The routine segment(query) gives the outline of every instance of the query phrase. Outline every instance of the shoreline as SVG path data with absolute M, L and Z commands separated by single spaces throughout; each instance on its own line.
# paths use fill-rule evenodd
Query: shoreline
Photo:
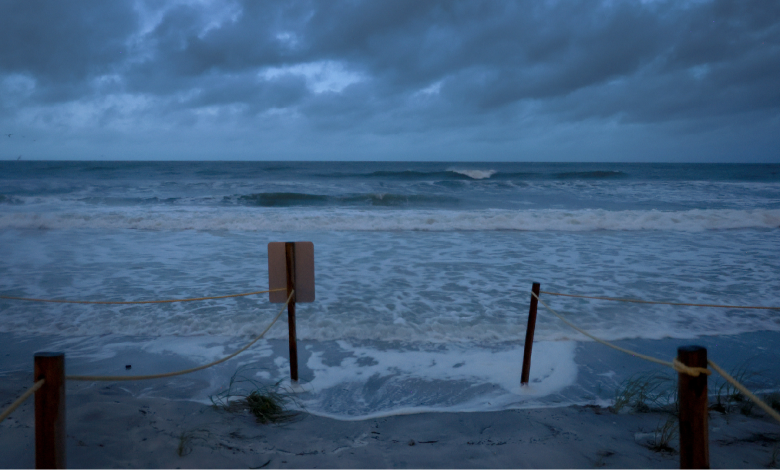
M 659 428 L 671 415 L 658 411 L 643 413 L 615 413 L 597 406 L 576 406 L 484 412 L 443 412 L 410 414 L 354 421 L 343 421 L 302 413 L 296 421 L 280 425 L 262 425 L 246 412 L 229 412 L 191 401 L 136 396 L 118 384 L 68 384 L 67 389 L 67 466 L 73 468 L 316 468 L 678 468 L 679 456 L 676 452 L 654 451 L 649 448 Z M 746 416 L 737 412 L 726 414 L 710 411 L 710 457 L 713 468 L 765 468 L 773 462 L 777 467 L 780 426 L 758 410 Z M 0 425 L 0 468 L 32 468 L 34 464 L 34 425 L 33 400 L 29 400 Z M 13 373 L 2 382 L 3 397 L 16 392 L 30 382 L 31 374 Z M 668 444 L 676 450 L 676 439 Z
M 655 451 L 649 448 L 671 415 L 664 411 L 614 413 L 601 405 L 615 394 L 609 386 L 648 371 L 648 364 L 593 342 L 577 342 L 574 360 L 578 371 L 576 382 L 538 406 L 492 411 L 434 411 L 397 408 L 383 416 L 338 419 L 317 412 L 301 413 L 299 421 L 278 425 L 261 425 L 247 411 L 229 412 L 205 404 L 202 395 L 224 381 L 239 362 L 230 361 L 214 369 L 168 379 L 138 382 L 66 382 L 67 466 L 74 468 L 449 468 L 679 468 L 676 438 L 667 443 L 674 451 Z M 780 425 L 755 407 L 744 415 L 736 407 L 726 415 L 711 409 L 709 425 L 710 459 L 713 468 L 762 468 L 780 466 Z M 755 392 L 777 391 L 780 332 L 758 332 L 729 336 L 700 337 L 695 339 L 625 340 L 617 343 L 657 357 L 672 354 L 680 344 L 699 343 L 709 348 L 715 360 L 729 358 L 728 369 L 752 359 L 752 370 L 762 374 L 752 380 Z M 61 339 L 3 334 L 5 349 L 0 376 L 0 408 L 4 408 L 32 384 L 32 352 L 61 344 Z M 0 468 L 34 468 L 34 400 L 29 399 L 0 425 Z M 163 369 L 193 365 L 180 355 L 131 349 L 131 356 L 117 355 L 99 358 L 74 355 L 74 367 L 111 371 L 122 367 L 128 356 L 140 369 L 143 363 Z M 709 383 L 711 405 L 719 391 L 714 377 Z M 566 403 L 572 397 L 581 397 L 586 405 Z M 760 350 L 760 360 L 752 355 Z

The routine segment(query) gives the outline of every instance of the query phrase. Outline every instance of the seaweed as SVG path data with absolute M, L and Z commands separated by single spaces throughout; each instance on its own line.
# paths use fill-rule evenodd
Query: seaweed
M 257 422 L 264 424 L 273 423 L 282 423 L 296 420 L 300 414 L 292 409 L 293 406 L 301 408 L 300 404 L 294 397 L 291 391 L 281 385 L 281 380 L 271 384 L 263 384 L 242 374 L 248 369 L 242 366 L 231 377 L 228 387 L 224 391 L 209 397 L 214 408 L 234 412 L 248 411 L 255 416 Z

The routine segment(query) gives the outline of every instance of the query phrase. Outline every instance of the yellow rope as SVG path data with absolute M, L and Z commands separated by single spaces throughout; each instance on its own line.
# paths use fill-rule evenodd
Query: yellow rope
M 564 318 L 540 299 L 533 291 L 532 295 L 546 308 L 569 326 L 581 333 L 598 342 L 617 350 L 648 361 L 671 367 L 678 372 L 687 374 L 696 377 L 703 373 L 707 375 L 711 375 L 711 371 L 706 368 L 698 367 L 691 367 L 684 364 L 676 358 L 671 362 L 664 361 L 653 357 L 640 354 L 634 351 L 619 347 L 592 335 L 573 324 Z M 780 414 L 752 393 L 745 387 L 737 381 L 711 360 L 708 360 L 708 364 L 725 379 L 777 421 L 780 422 Z
M 680 303 L 670 302 L 652 301 L 633 299 L 616 298 L 599 296 L 592 296 L 568 294 L 544 291 L 539 292 L 549 295 L 592 299 L 636 303 L 672 305 L 681 306 L 710 307 L 720 308 L 749 309 L 757 309 L 780 310 L 780 307 L 754 306 L 741 306 L 729 305 L 707 304 Z
M 742 393 L 749 398 L 772 417 L 780 423 L 780 414 L 752 393 L 711 360 L 708 360 L 709 365 L 725 379 L 735 387 Z
M 0 296 L 0 299 L 16 300 L 40 302 L 59 303 L 86 304 L 119 304 L 123 305 L 132 304 L 145 304 L 162 303 L 185 302 L 238 297 L 254 295 L 285 290 L 287 288 L 280 288 L 276 289 L 236 294 L 194 298 L 165 300 L 145 301 L 83 301 L 67 300 L 41 299 L 5 296 Z
M 0 416 L 0 422 L 7 418 L 10 414 L 45 383 L 45 378 L 38 381 L 19 398 L 6 409 Z
M 627 354 L 656 363 L 676 369 L 674 363 L 638 353 L 612 344 L 593 335 L 578 327 L 567 320 L 550 307 L 533 292 L 530 293 L 545 307 L 556 316 L 569 326 L 577 331 L 594 340 L 595 341 Z
M 266 329 L 245 346 L 234 353 L 211 363 L 193 368 L 175 372 L 151 375 L 135 376 L 65 376 L 66 380 L 83 381 L 121 381 L 144 380 L 162 378 L 182 375 L 208 368 L 226 361 L 236 356 L 247 349 L 264 336 L 276 322 L 294 295 L 294 290 L 292 290 L 287 300 L 271 323 L 266 328 Z
M 698 377 L 700 374 L 711 375 L 711 371 L 706 368 L 688 366 L 681 362 L 678 358 L 674 358 L 672 362 L 672 367 L 678 372 L 684 373 L 693 377 Z
M 705 368 L 687 366 L 675 358 L 672 362 L 662 360 L 654 357 L 641 354 L 615 345 L 599 338 L 578 327 L 563 317 L 550 307 L 533 292 L 532 295 L 546 308 L 565 323 L 572 328 L 597 342 L 605 345 L 622 352 L 639 358 L 675 369 L 678 372 L 684 373 L 696 377 L 702 373 L 709 375 L 712 372 Z

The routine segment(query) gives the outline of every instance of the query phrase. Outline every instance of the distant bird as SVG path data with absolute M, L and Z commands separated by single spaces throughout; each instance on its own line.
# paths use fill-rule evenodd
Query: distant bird
M 17 161 L 21 160 L 22 156 L 23 155 L 19 155 L 17 159 Z
M 10 133 L 8 134 L 6 134 L 10 139 L 11 135 L 14 135 Z

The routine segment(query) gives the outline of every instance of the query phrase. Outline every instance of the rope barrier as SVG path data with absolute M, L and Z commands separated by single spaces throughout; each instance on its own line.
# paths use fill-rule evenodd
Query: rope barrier
M 38 302 L 59 303 L 84 304 L 117 304 L 121 305 L 136 304 L 168 303 L 197 301 L 215 299 L 220 299 L 247 296 L 286 290 L 286 288 L 279 288 L 268 290 L 219 296 L 215 296 L 183 299 L 158 300 L 150 301 L 84 301 L 68 300 L 42 299 L 18 297 L 6 296 L 0 296 L 0 299 L 28 301 Z
M 532 291 L 532 295 L 546 308 L 565 323 L 572 328 L 597 342 L 605 345 L 622 352 L 645 360 L 676 369 L 674 363 L 638 353 L 615 345 L 599 338 L 589 333 L 570 322 L 563 317 L 550 307 L 543 301 Z
M 291 289 L 291 292 L 283 306 L 270 324 L 266 328 L 266 329 L 245 346 L 232 354 L 223 358 L 205 365 L 174 372 L 160 374 L 136 376 L 66 376 L 65 380 L 82 381 L 123 381 L 144 380 L 162 378 L 182 375 L 205 369 L 212 366 L 222 363 L 236 356 L 246 350 L 265 335 L 275 323 L 281 315 L 289 303 L 293 296 L 295 291 Z
M 592 299 L 624 302 L 650 304 L 657 304 L 681 306 L 709 307 L 722 308 L 745 309 L 755 309 L 776 310 L 780 310 L 780 307 L 754 306 L 741 306 L 729 305 L 707 304 L 681 303 L 656 301 L 651 301 L 636 299 L 630 299 L 596 296 L 591 296 L 559 293 L 544 291 L 539 291 L 541 293 L 549 295 Z
M 42 379 L 38 381 L 29 389 L 13 403 L 0 415 L 0 423 L 4 420 L 17 408 L 28 398 L 35 392 L 44 385 L 46 379 Z
M 780 414 L 760 399 L 732 377 L 721 368 L 717 364 L 710 360 L 708 360 L 708 364 L 726 380 L 739 390 L 742 393 L 750 399 L 772 417 L 780 423 Z
M 531 293 L 543 306 L 569 326 L 588 337 L 600 343 L 622 352 L 645 360 L 670 367 L 678 372 L 687 374 L 696 377 L 703 373 L 710 376 L 712 372 L 709 369 L 700 367 L 691 367 L 682 363 L 676 358 L 671 362 L 645 355 L 614 345 L 591 334 L 573 324 L 567 320 L 550 307 L 543 301 L 532 291 Z M 711 360 L 708 360 L 708 364 L 725 379 L 777 421 L 780 422 L 780 415 L 768 405 L 737 381 Z

